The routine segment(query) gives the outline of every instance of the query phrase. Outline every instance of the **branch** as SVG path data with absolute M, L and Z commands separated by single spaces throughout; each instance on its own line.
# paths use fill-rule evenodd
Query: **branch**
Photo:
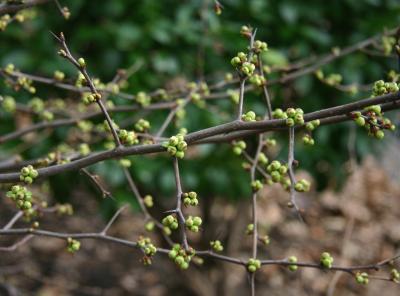
M 185 228 L 185 219 L 182 212 L 182 195 L 183 193 L 181 183 L 179 168 L 178 158 L 174 156 L 173 161 L 174 171 L 176 187 L 176 198 L 177 200 L 176 205 L 176 209 L 173 211 L 177 214 L 178 218 L 181 235 L 181 239 L 185 250 L 189 249 Z
M 290 201 L 289 206 L 294 208 L 296 211 L 300 220 L 303 221 L 303 220 L 296 202 L 296 194 L 295 187 L 296 181 L 293 169 L 294 155 L 294 142 L 295 140 L 294 127 L 290 127 L 289 130 L 289 136 L 288 167 L 288 173 L 290 180 Z
M 232 132 L 245 131 L 234 136 L 235 139 L 241 138 L 247 135 L 273 130 L 288 130 L 285 119 L 273 119 L 271 120 L 264 120 L 253 122 L 234 121 L 191 133 L 185 136 L 185 140 L 189 146 L 207 142 L 208 143 L 219 142 L 223 139 L 231 139 L 226 134 Z M 104 160 L 131 155 L 150 154 L 165 151 L 165 148 L 160 144 L 152 144 L 148 145 L 140 145 L 127 147 L 123 147 L 117 150 L 112 150 L 96 152 L 78 160 L 69 163 L 51 166 L 49 167 L 38 169 L 39 177 L 46 177 L 72 170 L 79 169 Z M 362 100 L 305 114 L 303 119 L 307 122 L 315 119 L 319 119 L 325 124 L 336 123 L 341 121 L 350 120 L 349 113 L 371 105 L 387 103 L 392 103 L 385 106 L 385 110 L 400 109 L 400 102 L 396 102 L 400 97 L 400 92 L 398 92 L 376 97 Z M 0 183 L 15 182 L 19 182 L 19 172 L 13 173 L 0 174 Z M 222 135 L 221 138 L 208 139 L 207 141 L 200 141 L 218 135 Z M 323 121 L 324 117 L 327 121 Z
M 87 169 L 83 168 L 81 170 L 85 175 L 89 177 L 93 184 L 99 189 L 102 194 L 103 198 L 107 197 L 111 197 L 112 199 L 112 195 L 108 190 L 104 189 L 104 188 L 100 182 L 99 179 L 98 175 L 94 175 L 90 173 Z
M 129 171 L 126 167 L 123 167 L 123 171 L 126 178 L 131 191 L 132 191 L 139 205 L 141 210 L 145 217 L 145 221 L 150 219 L 154 222 L 156 226 L 160 231 L 164 238 L 171 247 L 174 244 L 170 237 L 164 233 L 164 226 L 156 219 L 150 214 L 146 207 L 144 203 L 143 198 L 138 189 Z
M 119 216 L 128 206 L 129 205 L 125 205 L 123 206 L 117 210 L 117 211 L 110 220 L 104 228 L 99 234 L 106 235 L 106 233 L 115 221 Z
M 59 33 L 61 34 L 56 38 L 59 42 L 62 48 L 59 52 L 61 56 L 65 58 L 73 64 L 81 73 L 85 78 L 85 80 L 89 87 L 92 94 L 95 98 L 96 102 L 100 108 L 106 120 L 111 131 L 117 148 L 122 146 L 110 116 L 108 113 L 106 108 L 101 99 L 101 95 L 97 90 L 91 78 L 87 72 L 85 62 L 81 63 L 72 56 L 68 47 L 63 33 Z
M 339 271 L 346 272 L 350 274 L 354 275 L 354 271 L 365 270 L 373 270 L 378 271 L 382 267 L 391 263 L 399 259 L 400 258 L 400 254 L 392 257 L 393 258 L 386 259 L 380 262 L 373 264 L 354 266 L 345 267 L 341 266 L 333 266 L 329 269 L 325 268 L 319 263 L 304 263 L 306 262 L 290 263 L 287 259 L 279 260 L 261 260 L 261 265 L 279 265 L 284 266 L 295 265 L 299 267 L 304 267 L 320 269 L 330 271 Z

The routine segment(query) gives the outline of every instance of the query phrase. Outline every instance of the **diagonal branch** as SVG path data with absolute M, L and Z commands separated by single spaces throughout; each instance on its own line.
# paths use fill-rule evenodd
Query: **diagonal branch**
M 288 163 L 288 172 L 290 180 L 290 199 L 289 206 L 294 208 L 296 211 L 300 220 L 303 221 L 303 220 L 296 202 L 296 196 L 295 185 L 296 181 L 293 168 L 294 156 L 294 144 L 295 138 L 294 127 L 290 127 L 289 130 L 289 142 Z

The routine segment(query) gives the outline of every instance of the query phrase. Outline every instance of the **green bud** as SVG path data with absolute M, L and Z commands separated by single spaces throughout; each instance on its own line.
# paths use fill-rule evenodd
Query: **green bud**
M 286 119 L 286 125 L 290 127 L 294 126 L 295 122 L 293 119 L 294 118 L 290 118 Z
M 293 256 L 291 256 L 288 258 L 288 262 L 291 263 L 297 263 L 297 257 Z M 298 269 L 298 266 L 294 264 L 290 264 L 292 265 L 289 265 L 289 270 L 294 272 L 295 271 Z
M 145 226 L 146 231 L 149 231 L 150 232 L 154 230 L 155 224 L 153 221 L 150 221 L 146 223 Z
M 355 121 L 358 126 L 365 126 L 365 119 L 362 117 L 358 117 L 354 119 L 356 120 Z
M 375 134 L 374 136 L 379 140 L 383 139 L 384 137 L 384 132 L 382 130 L 378 130 Z
M 78 59 L 78 63 L 80 67 L 84 68 L 86 65 L 84 58 L 83 59 L 82 57 Z

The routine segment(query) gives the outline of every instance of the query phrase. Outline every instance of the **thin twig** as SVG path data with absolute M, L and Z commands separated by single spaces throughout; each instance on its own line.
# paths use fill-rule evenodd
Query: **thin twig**
M 96 102 L 100 108 L 102 112 L 105 117 L 109 127 L 112 133 L 116 146 L 118 147 L 122 146 L 112 120 L 104 104 L 101 99 L 101 96 L 94 84 L 86 69 L 86 65 L 82 65 L 74 58 L 69 49 L 67 44 L 63 32 L 59 36 L 55 36 L 59 42 L 62 48 L 63 52 L 62 56 L 72 63 L 81 73 L 85 77 L 85 81 L 86 81 L 91 91 L 92 95 L 94 95 L 96 99 Z
M 8 247 L 0 247 L 0 252 L 11 252 L 16 250 L 20 247 L 25 244 L 34 237 L 34 236 L 30 234 L 23 237 L 23 238 L 12 245 Z
M 288 173 L 290 180 L 290 206 L 294 208 L 296 211 L 300 220 L 300 221 L 304 222 L 296 202 L 296 194 L 295 187 L 296 181 L 293 169 L 294 155 L 294 144 L 295 138 L 294 127 L 290 127 L 289 130 L 289 142 L 288 163 Z
M 168 127 L 178 111 L 186 106 L 190 101 L 190 95 L 188 95 L 185 99 L 183 103 L 170 110 L 169 114 L 168 115 L 159 129 L 155 135 L 156 138 L 160 138 Z
M 104 228 L 100 233 L 103 235 L 106 235 L 107 232 L 112 225 L 119 216 L 128 206 L 129 205 L 125 205 L 123 206 L 117 210 L 115 214 L 114 214 L 110 220 Z
M 12 228 L 15 223 L 24 215 L 23 211 L 18 211 L 12 218 L 2 229 L 6 230 Z
M 185 219 L 182 212 L 182 194 L 183 194 L 180 176 L 179 166 L 178 159 L 179 158 L 175 157 L 173 159 L 174 172 L 176 187 L 176 206 L 175 213 L 176 213 L 178 217 L 179 225 L 181 236 L 182 243 L 186 251 L 187 250 L 189 249 L 185 228 Z
M 113 198 L 111 192 L 105 189 L 99 180 L 99 177 L 100 176 L 91 174 L 87 169 L 83 168 L 81 170 L 85 175 L 89 177 L 93 184 L 99 189 L 102 194 L 103 198 L 104 198 L 108 197 Z
M 126 167 L 123 167 L 123 171 L 128 183 L 130 189 L 133 193 L 139 205 L 141 210 L 145 217 L 145 220 L 152 220 L 160 231 L 162 235 L 168 244 L 171 246 L 173 245 L 173 241 L 171 239 L 164 231 L 164 226 L 155 218 L 151 215 L 146 206 L 144 203 L 143 198 L 138 189 L 129 171 Z

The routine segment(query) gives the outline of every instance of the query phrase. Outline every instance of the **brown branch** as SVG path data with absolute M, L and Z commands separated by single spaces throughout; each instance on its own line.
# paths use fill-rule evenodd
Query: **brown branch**
M 112 217 L 104 228 L 100 233 L 100 234 L 105 235 L 109 229 L 119 216 L 128 206 L 129 205 L 124 205 L 116 211 L 116 212 Z
M 288 130 L 285 119 L 273 119 L 253 122 L 234 121 L 191 133 L 185 136 L 185 140 L 189 146 L 204 143 L 220 142 L 222 140 L 233 139 L 225 134 L 232 132 L 245 131 L 234 136 L 235 139 L 242 138 L 247 135 L 273 130 Z M 79 169 L 104 160 L 131 155 L 147 154 L 165 151 L 165 148 L 160 144 L 152 144 L 148 145 L 141 145 L 126 147 L 122 147 L 121 149 L 96 152 L 73 162 L 38 169 L 39 177 L 46 177 L 72 170 Z M 387 103 L 385 110 L 391 110 L 400 108 L 400 103 L 395 101 L 400 100 L 400 93 L 399 92 L 362 100 L 305 114 L 303 119 L 307 122 L 316 119 L 320 119 L 321 123 L 328 124 L 349 120 L 349 113 L 371 105 Z M 19 182 L 19 173 L 8 173 L 4 174 L 0 174 L 0 183 L 15 182 Z M 213 137 L 221 134 L 221 138 L 214 138 L 202 141 L 201 140 Z
M 21 246 L 25 244 L 35 236 L 29 234 L 29 235 L 24 236 L 23 238 L 10 246 L 6 247 L 0 247 L 0 252 L 11 252 L 16 250 Z
M 150 219 L 154 222 L 156 226 L 160 231 L 167 243 L 171 246 L 174 244 L 170 237 L 164 232 L 164 226 L 155 218 L 151 215 L 144 203 L 143 198 L 138 189 L 129 171 L 126 167 L 123 167 L 123 171 L 128 183 L 130 189 L 133 193 L 139 205 L 141 210 L 145 217 L 145 221 Z
M 99 176 L 97 175 L 91 174 L 87 169 L 83 168 L 81 170 L 85 175 L 89 177 L 93 184 L 99 189 L 102 194 L 103 198 L 108 197 L 109 197 L 113 198 L 111 193 L 108 190 L 104 189 L 103 185 L 101 184 L 99 180 Z
M 299 267 L 304 267 L 320 269 L 330 271 L 340 271 L 349 273 L 354 275 L 354 271 L 367 270 L 373 270 L 377 271 L 384 266 L 389 264 L 399 259 L 400 255 L 396 255 L 391 258 L 386 259 L 380 262 L 373 264 L 353 266 L 346 267 L 340 266 L 333 266 L 329 269 L 325 268 L 319 263 L 313 263 L 299 262 L 294 264 L 290 262 L 286 259 L 280 260 L 261 260 L 261 265 L 279 265 L 284 266 L 295 265 Z
M 112 120 L 103 102 L 102 102 L 100 93 L 97 90 L 93 82 L 86 69 L 86 64 L 81 64 L 74 58 L 69 49 L 67 44 L 63 33 L 59 33 L 61 34 L 56 38 L 59 42 L 62 48 L 60 52 L 62 57 L 66 58 L 69 61 L 76 67 L 85 78 L 85 80 L 89 87 L 92 94 L 96 98 L 96 102 L 100 108 L 106 120 L 111 131 L 117 148 L 122 146 L 118 136 Z
M 294 208 L 296 211 L 300 220 L 303 221 L 303 220 L 296 202 L 296 194 L 295 187 L 296 181 L 293 168 L 294 156 L 294 144 L 295 138 L 294 127 L 290 127 L 289 130 L 289 139 L 288 160 L 288 173 L 290 180 L 290 206 Z
M 182 194 L 183 194 L 180 176 L 178 157 L 174 157 L 173 160 L 174 172 L 176 187 L 176 207 L 174 211 L 177 215 L 178 217 L 179 225 L 181 236 L 182 243 L 186 251 L 187 250 L 189 249 L 185 228 L 185 219 L 183 215 L 182 208 Z

